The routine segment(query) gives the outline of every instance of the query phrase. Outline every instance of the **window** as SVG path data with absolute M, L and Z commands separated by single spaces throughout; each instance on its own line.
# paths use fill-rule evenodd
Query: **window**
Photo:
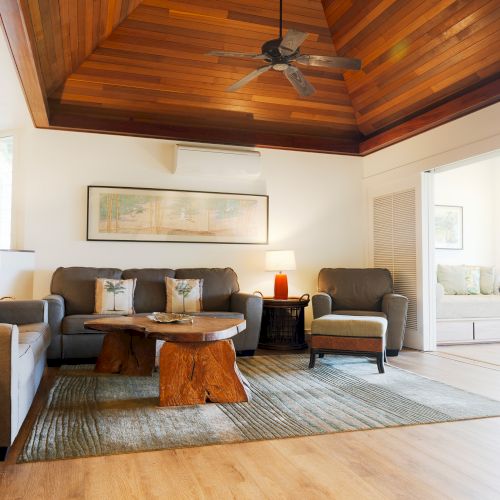
M 0 248 L 9 249 L 11 245 L 11 229 L 12 207 L 12 181 L 13 159 L 13 137 L 0 137 Z

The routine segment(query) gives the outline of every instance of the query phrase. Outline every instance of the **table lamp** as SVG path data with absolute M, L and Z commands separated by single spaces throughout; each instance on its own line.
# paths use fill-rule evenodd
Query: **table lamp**
M 296 265 L 294 251 L 290 250 L 285 250 L 281 251 L 266 251 L 266 271 L 279 271 L 275 276 L 274 291 L 274 299 L 284 300 L 288 299 L 288 288 L 287 275 L 282 272 L 296 269 Z

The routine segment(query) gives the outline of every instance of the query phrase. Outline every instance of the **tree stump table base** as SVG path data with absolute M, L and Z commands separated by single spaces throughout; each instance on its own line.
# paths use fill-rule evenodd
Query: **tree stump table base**
M 160 406 L 173 406 L 203 404 L 207 402 L 228 403 L 245 402 L 250 400 L 250 390 L 236 363 L 236 354 L 231 338 L 246 328 L 245 319 L 208 317 L 195 317 L 191 323 L 158 323 L 142 316 L 119 317 L 90 320 L 84 324 L 89 328 L 107 332 L 95 369 L 98 373 L 118 373 L 126 375 L 142 375 L 151 376 L 154 370 L 156 350 L 156 339 L 165 341 L 160 353 Z
M 166 342 L 160 352 L 160 406 L 173 406 L 203 404 L 207 402 L 226 403 L 247 402 L 250 398 L 250 392 L 236 364 L 236 354 L 231 340 L 218 340 L 220 341 L 208 342 L 176 343 Z
M 95 371 L 99 373 L 118 373 L 126 375 L 147 376 L 151 376 L 153 372 L 155 365 L 156 343 L 155 339 L 129 334 L 123 334 L 123 332 L 109 332 L 104 338 L 102 350 L 96 362 Z

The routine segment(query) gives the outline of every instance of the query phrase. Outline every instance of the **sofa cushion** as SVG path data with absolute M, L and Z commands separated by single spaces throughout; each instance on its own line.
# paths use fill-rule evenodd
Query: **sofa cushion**
M 18 349 L 18 357 L 20 358 L 24 356 L 28 351 L 30 349 L 30 345 L 28 344 L 19 344 Z
M 95 299 L 95 282 L 96 278 L 120 279 L 122 274 L 121 269 L 111 268 L 73 267 L 64 268 L 60 267 L 53 274 L 51 285 L 51 293 L 63 296 L 65 300 L 65 315 L 82 314 L 90 314 L 94 311 Z
M 204 311 L 230 311 L 230 298 L 232 294 L 239 291 L 239 287 L 236 274 L 232 268 L 191 268 L 189 269 L 176 269 L 175 278 L 180 279 L 189 279 L 194 278 L 203 279 L 203 292 L 202 303 Z
M 238 312 L 226 311 L 202 311 L 200 312 L 194 313 L 190 313 L 191 316 L 202 316 L 222 318 L 237 319 L 245 319 L 244 314 Z
M 19 345 L 28 345 L 32 347 L 35 363 L 43 356 L 50 343 L 51 337 L 50 326 L 46 323 L 31 323 L 33 324 L 18 325 L 19 333 Z
M 166 298 L 165 281 L 165 277 L 173 278 L 175 275 L 175 270 L 167 268 L 147 268 L 143 269 L 128 269 L 123 271 L 122 276 L 123 279 L 137 279 L 137 282 L 134 297 L 134 308 L 136 313 L 141 313 L 160 312 L 165 310 Z
M 68 335 L 88 333 L 93 334 L 102 333 L 98 331 L 84 327 L 84 322 L 91 320 L 103 318 L 116 317 L 116 315 L 102 314 L 80 314 L 76 315 L 65 316 L 62 322 L 61 329 L 62 333 Z
M 364 269 L 328 268 L 322 268 L 318 277 L 318 291 L 327 293 L 332 297 L 333 303 L 333 310 L 351 310 L 380 311 L 381 309 L 383 296 L 388 293 L 393 293 L 393 284 L 391 274 L 387 269 L 369 268 Z
M 445 295 L 437 299 L 436 315 L 437 319 L 466 319 L 489 318 L 500 318 L 500 295 L 490 294 L 492 295 Z

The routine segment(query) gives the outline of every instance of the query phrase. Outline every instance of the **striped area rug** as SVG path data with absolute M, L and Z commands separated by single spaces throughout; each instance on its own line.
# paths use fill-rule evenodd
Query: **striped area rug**
M 227 404 L 211 404 L 186 407 L 161 408 L 157 406 L 158 390 L 158 377 L 134 377 L 93 374 L 91 366 L 62 367 L 45 407 L 38 417 L 18 459 L 23 462 L 69 458 L 269 439 L 368 429 L 441 422 L 500 415 L 500 403 L 390 366 L 386 367 L 386 374 L 379 375 L 375 363 L 363 358 L 328 356 L 317 362 L 316 368 L 308 370 L 308 355 L 285 355 L 281 356 L 260 356 L 238 360 L 238 365 L 251 386 L 252 399 L 249 403 Z

